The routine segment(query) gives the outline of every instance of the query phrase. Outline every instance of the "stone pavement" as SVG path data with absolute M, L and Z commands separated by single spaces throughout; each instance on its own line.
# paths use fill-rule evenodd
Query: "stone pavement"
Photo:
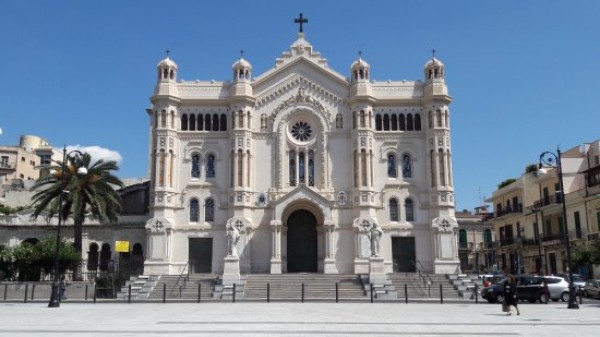
M 317 302 L 297 303 L 252 303 L 248 302 L 228 303 L 107 303 L 62 303 L 61 308 L 48 308 L 46 303 L 0 303 L 0 336 L 173 336 L 178 335 L 201 336 L 434 336 L 562 336 L 600 336 L 600 301 L 586 300 L 579 310 L 567 309 L 564 302 L 544 304 L 521 304 L 521 316 L 502 314 L 500 304 L 440 304 L 391 302 L 387 303 L 321 303 Z

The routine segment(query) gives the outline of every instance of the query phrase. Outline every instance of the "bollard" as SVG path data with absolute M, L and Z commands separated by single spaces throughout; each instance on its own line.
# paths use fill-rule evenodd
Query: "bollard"
M 474 288 L 475 294 L 474 293 L 475 298 L 475 302 L 477 305 L 478 301 L 478 287 L 476 283 Z
M 128 289 L 128 302 L 130 305 L 131 301 L 131 292 L 132 288 L 131 284 L 129 284 Z
M 198 287 L 199 298 L 199 302 L 200 304 L 202 291 L 201 285 L 199 282 Z
M 4 291 L 4 301 L 6 301 L 7 297 L 7 292 L 8 284 L 5 284 Z
M 408 294 L 407 285 L 405 282 L 404 287 L 405 303 L 408 303 Z
M 442 284 L 439 285 L 440 293 L 440 303 L 443 304 L 443 293 Z
M 431 284 L 429 284 L 428 287 L 428 296 L 431 297 Z
M 89 300 L 88 299 L 88 286 L 90 285 L 86 284 L 85 289 L 85 301 Z
M 270 301 L 270 285 L 271 284 L 267 283 L 267 303 L 271 302 Z
M 370 285 L 370 302 L 373 303 L 374 301 L 374 288 L 372 282 Z
M 339 295 L 338 284 L 336 281 L 335 288 L 335 302 L 338 303 L 339 301 Z
M 301 288 L 301 302 L 304 303 L 304 297 L 305 287 L 304 283 L 302 283 Z
M 167 283 L 163 284 L 163 303 L 166 303 L 166 284 Z
M 37 285 L 33 284 L 32 287 L 31 299 L 32 301 L 34 300 L 35 286 Z
M 28 284 L 26 284 L 25 291 L 24 299 L 24 303 L 27 303 L 28 287 Z
M 232 302 L 235 303 L 236 301 L 236 285 L 234 282 L 233 287 L 233 291 Z
M 93 301 L 94 305 L 96 303 L 97 295 L 96 297 L 97 287 L 96 289 L 97 286 L 94 282 L 94 288 Z
M 577 295 L 579 295 L 579 304 L 583 304 L 583 297 L 582 295 L 583 291 L 581 287 L 579 287 L 579 292 L 578 290 Z

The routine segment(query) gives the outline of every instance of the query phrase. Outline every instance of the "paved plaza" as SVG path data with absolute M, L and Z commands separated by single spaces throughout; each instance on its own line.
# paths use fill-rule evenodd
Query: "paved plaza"
M 379 303 L 252 303 L 248 302 L 228 303 L 97 303 L 63 303 L 60 308 L 48 308 L 46 303 L 0 303 L 0 336 L 172 336 L 179 335 L 202 336 L 435 336 L 571 336 L 598 336 L 600 332 L 600 301 L 587 301 L 577 310 L 566 309 L 566 303 L 534 304 L 521 304 L 521 316 L 507 316 L 501 312 L 500 305 L 484 303 L 477 304 Z

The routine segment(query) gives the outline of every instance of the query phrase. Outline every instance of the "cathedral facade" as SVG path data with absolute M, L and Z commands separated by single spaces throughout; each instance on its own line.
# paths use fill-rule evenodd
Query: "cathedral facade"
M 425 63 L 423 79 L 414 81 L 371 81 L 370 66 L 361 56 L 351 66 L 347 77 L 329 68 L 326 59 L 315 51 L 301 31 L 296 41 L 276 60 L 273 68 L 258 76 L 253 76 L 251 63 L 242 57 L 233 64 L 231 81 L 179 81 L 178 66 L 169 56 L 158 64 L 156 86 L 149 110 L 150 220 L 146 223 L 147 241 L 144 274 L 179 274 L 187 268 L 194 273 L 223 273 L 225 258 L 235 252 L 242 273 L 367 273 L 371 254 L 383 257 L 386 272 L 411 272 L 420 268 L 430 273 L 456 273 L 459 267 L 454 201 L 450 135 L 450 98 L 445 82 L 444 64 L 434 57 Z M 372 251 L 369 233 L 376 226 L 382 230 L 377 252 Z M 233 243 L 227 232 L 234 227 L 237 234 Z

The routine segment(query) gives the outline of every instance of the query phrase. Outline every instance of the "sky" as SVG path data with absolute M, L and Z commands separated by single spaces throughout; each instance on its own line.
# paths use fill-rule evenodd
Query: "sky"
M 240 49 L 252 64 L 255 77 L 272 68 L 276 60 L 296 40 L 298 27 L 292 20 L 301 12 L 309 21 L 304 27 L 306 38 L 328 61 L 329 67 L 344 75 L 349 75 L 349 67 L 360 51 L 371 67 L 371 80 L 423 80 L 423 64 L 431 57 L 431 49 L 445 65 L 446 82 L 454 102 L 450 105 L 454 184 L 457 210 L 472 209 L 493 193 L 502 180 L 520 177 L 527 165 L 537 163 L 540 153 L 547 150 L 564 150 L 600 139 L 597 99 L 600 86 L 600 38 L 599 33 L 600 1 L 568 0 L 497 1 L 477 0 L 336 1 L 318 0 L 288 1 L 156 1 L 0 0 L 0 100 L 0 145 L 17 145 L 22 134 L 40 135 L 59 149 L 64 145 L 88 149 L 99 157 L 118 160 L 120 178 L 148 177 L 149 118 L 146 113 L 156 81 L 156 67 L 168 48 L 179 67 L 179 79 L 230 80 L 232 63 L 238 59 Z

